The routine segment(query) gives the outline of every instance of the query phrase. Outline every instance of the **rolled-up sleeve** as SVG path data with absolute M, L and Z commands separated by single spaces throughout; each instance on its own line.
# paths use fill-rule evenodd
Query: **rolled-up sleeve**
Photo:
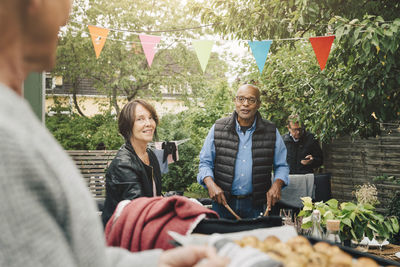
M 205 187 L 206 187 L 204 183 L 204 178 L 210 176 L 213 178 L 214 168 L 215 152 L 214 135 L 214 131 L 215 125 L 213 125 L 210 130 L 205 140 L 202 148 L 200 154 L 199 171 L 197 176 L 197 180 L 199 184 Z
M 289 167 L 286 160 L 287 154 L 287 150 L 282 138 L 277 128 L 276 131 L 276 140 L 275 144 L 274 161 L 274 182 L 276 179 L 280 179 L 284 181 L 285 185 L 289 185 Z

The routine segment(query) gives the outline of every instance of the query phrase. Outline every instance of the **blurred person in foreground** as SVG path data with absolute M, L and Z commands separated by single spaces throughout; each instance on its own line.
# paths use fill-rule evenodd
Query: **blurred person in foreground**
M 66 24 L 71 4 L 70 0 L 0 0 L 0 31 L 2 35 L 0 42 L 0 201 L 0 227 L 2 231 L 0 235 L 0 266 L 69 266 L 191 266 L 203 259 L 210 266 L 222 263 L 215 255 L 215 251 L 206 247 L 185 247 L 167 251 L 155 250 L 135 254 L 119 248 L 106 248 L 100 220 L 96 214 L 95 204 L 81 176 L 72 161 L 33 113 L 29 105 L 24 99 L 22 85 L 29 72 L 49 70 L 54 66 L 59 27 Z
M 118 120 L 119 132 L 124 137 L 125 141 L 117 153 L 107 170 L 106 177 L 106 196 L 104 208 L 102 216 L 104 226 L 105 226 L 115 210 L 119 202 L 123 200 L 130 200 L 142 197 L 146 197 L 161 196 L 161 173 L 159 163 L 156 156 L 152 150 L 148 147 L 148 143 L 152 141 L 155 134 L 158 123 L 158 117 L 154 108 L 148 102 L 141 100 L 133 100 L 126 104 L 121 111 Z
M 200 153 L 199 172 L 197 178 L 198 182 L 207 188 L 209 195 L 212 200 L 212 208 L 223 218 L 234 219 L 233 215 L 227 210 L 226 205 L 229 205 L 232 210 L 242 218 L 255 218 L 264 213 L 265 209 L 270 210 L 281 197 L 281 188 L 289 183 L 288 176 L 289 170 L 286 160 L 286 148 L 279 132 L 273 123 L 262 118 L 258 110 L 261 104 L 260 91 L 255 85 L 246 84 L 239 87 L 235 99 L 236 110 L 228 117 L 217 120 L 210 130 Z M 270 174 L 274 169 L 274 178 L 272 183 Z
M 323 164 L 323 153 L 318 142 L 315 138 L 313 134 L 305 130 L 304 126 L 298 114 L 288 116 L 288 123 L 287 127 L 289 132 L 282 137 L 284 141 L 287 149 L 287 162 L 290 168 L 290 174 L 301 174 L 314 173 L 314 170 L 319 167 Z

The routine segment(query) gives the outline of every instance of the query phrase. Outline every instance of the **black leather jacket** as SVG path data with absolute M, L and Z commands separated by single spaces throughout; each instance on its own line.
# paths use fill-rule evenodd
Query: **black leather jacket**
M 290 168 L 290 174 L 300 174 L 313 173 L 316 168 L 320 167 L 323 163 L 323 153 L 317 141 L 314 137 L 314 135 L 309 132 L 305 131 L 300 138 L 298 142 L 294 142 L 293 138 L 288 133 L 283 136 L 283 140 L 286 146 L 287 150 L 287 162 Z M 301 164 L 301 160 L 308 155 L 312 155 L 314 159 L 311 164 L 307 165 Z
M 123 200 L 129 200 L 141 197 L 153 197 L 153 190 L 152 177 L 148 175 L 144 164 L 137 155 L 130 142 L 126 142 L 119 150 L 108 168 L 106 175 L 106 197 L 102 216 L 103 224 L 105 225 L 112 215 L 118 203 Z M 159 163 L 155 155 L 151 149 L 147 149 L 151 165 L 153 169 L 153 178 L 155 183 L 157 196 L 161 196 L 161 175 Z

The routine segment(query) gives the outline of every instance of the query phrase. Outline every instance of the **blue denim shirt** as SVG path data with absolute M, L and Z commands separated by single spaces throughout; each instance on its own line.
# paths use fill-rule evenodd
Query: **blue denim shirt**
M 252 135 L 256 127 L 256 119 L 252 125 L 244 134 L 237 120 L 236 121 L 236 131 L 239 137 L 239 146 L 235 166 L 235 171 L 231 194 L 236 195 L 246 195 L 252 193 Z M 214 139 L 214 133 L 215 125 L 213 125 L 208 134 L 203 145 L 200 155 L 199 172 L 197 176 L 197 181 L 205 187 L 204 178 L 209 176 L 214 177 L 215 146 Z M 284 181 L 285 185 L 289 185 L 289 167 L 286 161 L 287 150 L 282 138 L 278 130 L 276 130 L 276 137 L 274 157 L 273 167 L 274 169 L 274 180 L 279 179 Z

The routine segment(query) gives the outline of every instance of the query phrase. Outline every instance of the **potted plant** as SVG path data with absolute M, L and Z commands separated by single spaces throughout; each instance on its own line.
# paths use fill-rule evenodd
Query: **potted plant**
M 392 216 L 396 216 L 397 219 L 400 220 L 400 192 L 397 192 L 392 199 L 389 205 L 388 212 L 388 214 L 386 215 Z M 391 241 L 391 243 L 395 244 L 400 245 L 400 233 L 396 233 L 398 234 L 394 235 Z
M 344 202 L 339 205 L 338 201 L 335 199 L 331 199 L 326 202 L 319 202 L 313 203 L 311 198 L 307 197 L 302 198 L 304 207 L 298 216 L 303 217 L 302 224 L 302 229 L 308 229 L 312 226 L 311 219 L 311 214 L 314 209 L 318 209 L 321 214 L 321 224 L 324 228 L 326 225 L 326 221 L 330 219 L 336 219 L 340 220 L 340 235 L 342 242 L 349 246 L 351 240 L 354 240 L 359 243 L 365 236 L 372 240 L 374 236 L 374 233 L 379 233 L 388 238 L 399 231 L 399 226 L 397 218 L 394 216 L 385 218 L 384 216 L 376 212 L 373 205 L 366 203 L 362 203 Z
M 326 202 L 317 202 L 313 203 L 311 197 L 303 197 L 301 199 L 303 203 L 303 209 L 299 212 L 298 217 L 302 217 L 302 229 L 308 229 L 312 227 L 311 217 L 313 210 L 318 209 L 321 215 L 321 226 L 324 227 L 326 226 L 326 221 L 330 219 L 335 219 L 339 214 L 338 201 L 335 199 L 331 199 Z

